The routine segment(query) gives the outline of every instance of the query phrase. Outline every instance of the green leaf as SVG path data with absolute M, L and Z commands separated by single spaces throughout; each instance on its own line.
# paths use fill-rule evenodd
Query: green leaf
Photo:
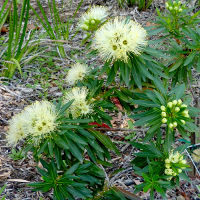
M 55 147 L 54 149 L 55 157 L 58 170 L 59 169 L 61 168 L 62 162 L 61 154 L 58 147 Z
M 187 58 L 184 63 L 184 66 L 186 66 L 190 63 L 192 62 L 196 55 L 196 52 L 195 51 L 191 53 Z
M 57 134 L 58 135 L 54 135 L 53 137 L 56 144 L 60 147 L 64 149 L 69 149 L 67 138 L 63 135 L 62 136 L 62 137 Z
M 138 120 L 134 123 L 134 126 L 139 126 L 143 125 L 143 126 L 149 123 L 150 122 L 160 118 L 160 116 L 161 115 L 157 114 L 152 115 L 154 114 L 147 116 L 142 118 Z
M 62 121 L 66 123 L 88 123 L 92 122 L 92 119 L 63 119 Z
M 150 140 L 156 133 L 156 130 L 159 129 L 160 129 L 162 123 L 161 122 L 159 123 L 154 125 L 149 128 L 147 132 L 145 137 L 144 138 L 144 142 L 146 142 Z
M 171 72 L 177 69 L 183 62 L 183 58 L 179 58 L 175 64 L 173 65 L 169 71 L 170 72 Z
M 48 147 L 50 156 L 53 156 L 54 152 L 53 154 L 53 145 L 54 145 L 52 140 L 49 140 L 48 143 Z
M 48 143 L 47 139 L 41 146 L 38 151 L 37 155 L 39 155 L 44 152 L 44 151 L 48 144 Z
M 111 150 L 115 151 L 115 154 L 116 152 L 119 156 L 119 151 L 116 147 L 112 142 L 108 136 L 104 135 L 104 134 L 94 130 L 90 130 L 91 133 L 106 147 Z
M 151 101 L 141 100 L 133 100 L 130 102 L 141 106 L 148 107 L 158 107 L 160 106 Z
M 153 81 L 155 85 L 162 94 L 165 98 L 166 96 L 166 94 L 167 92 L 163 85 L 163 84 L 160 79 L 154 79 Z
M 70 107 L 74 100 L 72 100 L 68 102 L 64 105 L 62 107 L 59 112 L 59 115 L 61 115 Z
M 131 70 L 132 74 L 132 77 L 135 82 L 137 86 L 141 91 L 142 88 L 141 77 L 139 73 L 137 71 L 136 67 L 133 65 L 131 69 L 132 71 Z
M 80 148 L 79 150 L 79 148 L 72 140 L 68 140 L 68 145 L 71 152 L 81 163 L 83 159 L 83 152 L 82 152 Z
M 109 85 L 112 83 L 116 75 L 119 68 L 119 63 L 117 62 L 115 62 L 111 68 L 109 72 L 106 85 L 108 86 Z
M 65 173 L 64 176 L 67 175 L 73 174 L 76 170 L 76 168 L 77 170 L 80 165 L 80 163 L 78 163 L 74 164 L 71 168 L 70 166 L 70 170 L 69 168 Z
M 184 94 L 185 90 L 185 84 L 181 84 L 181 85 L 177 87 L 175 91 L 177 92 L 175 92 L 176 98 L 177 100 L 181 98 Z

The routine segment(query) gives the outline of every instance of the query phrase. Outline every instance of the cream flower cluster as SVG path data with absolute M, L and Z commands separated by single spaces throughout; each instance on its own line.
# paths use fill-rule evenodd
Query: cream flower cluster
M 77 81 L 81 80 L 80 81 L 84 79 L 85 76 L 89 73 L 89 69 L 87 65 L 78 63 L 74 64 L 68 72 L 66 78 L 66 82 L 71 85 L 74 85 Z
M 47 101 L 36 101 L 36 102 L 27 107 L 20 113 L 14 116 L 9 122 L 9 129 L 7 135 L 7 139 L 9 144 L 14 145 L 16 145 L 18 141 L 28 137 L 32 139 L 34 144 L 37 145 L 40 141 L 41 139 L 49 137 L 51 132 L 54 131 L 57 125 L 56 121 L 57 117 L 57 115 L 56 110 L 54 105 Z
M 172 3 L 169 1 L 168 3 L 167 1 L 165 5 L 167 9 L 171 12 L 176 14 L 177 13 L 182 12 L 184 7 L 181 5 L 181 1 L 173 1 L 173 3 Z
M 128 58 L 130 53 L 135 54 L 133 55 L 138 55 L 141 53 L 142 49 L 147 43 L 146 36 L 147 38 L 147 33 L 145 29 L 139 24 L 138 23 L 133 21 L 134 20 L 127 20 L 126 18 L 122 17 L 117 17 L 112 20 L 109 21 L 105 24 L 98 30 L 96 31 L 94 39 L 93 48 L 97 50 L 102 58 L 106 60 L 113 59 L 114 61 L 119 60 L 121 60 L 125 62 L 128 62 Z
M 65 100 L 67 102 L 73 100 L 74 100 L 72 104 L 69 108 L 67 112 L 67 113 L 72 115 L 73 118 L 77 118 L 83 115 L 86 115 L 92 112 L 92 109 L 90 104 L 87 100 L 86 98 L 88 94 L 88 91 L 86 87 L 78 88 L 80 87 L 75 87 L 66 93 Z
M 178 152 L 174 153 L 172 152 L 168 155 L 170 156 L 166 159 L 165 160 L 165 174 L 171 176 L 176 176 L 181 173 L 182 173 L 182 170 L 186 168 L 187 164 L 186 166 L 187 161 L 184 158 L 183 160 L 183 156 Z M 182 167 L 179 166 L 182 165 Z
M 83 14 L 80 20 L 79 25 L 80 28 L 86 31 L 95 31 L 102 22 L 104 22 L 104 21 L 108 15 L 108 9 L 106 7 L 100 6 L 92 6 L 87 12 Z
M 185 124 L 185 120 L 190 117 L 188 113 L 187 106 L 186 104 L 183 104 L 181 99 L 177 100 L 173 100 L 172 102 L 168 102 L 166 108 L 163 104 L 160 108 L 161 110 L 162 122 L 163 124 L 167 123 L 168 127 L 172 129 L 176 127 L 177 127 L 178 123 L 176 122 L 180 122 L 184 125 Z

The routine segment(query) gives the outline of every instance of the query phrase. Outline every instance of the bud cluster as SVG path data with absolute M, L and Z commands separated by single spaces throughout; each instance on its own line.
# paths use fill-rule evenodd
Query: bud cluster
M 106 7 L 100 6 L 92 6 L 87 12 L 82 15 L 80 19 L 79 26 L 82 30 L 89 31 L 96 31 L 100 24 L 105 21 L 105 20 L 108 15 L 108 9 Z
M 186 120 L 190 117 L 188 113 L 187 106 L 186 104 L 183 104 L 181 99 L 177 100 L 173 100 L 172 102 L 168 102 L 166 107 L 162 105 L 160 108 L 161 109 L 162 123 L 165 124 L 165 123 L 167 124 L 169 128 L 173 129 L 173 128 L 177 127 L 178 123 L 185 124 L 185 120 Z
M 84 25 L 83 23 L 81 27 L 82 29 L 87 31 L 94 30 L 97 28 L 101 21 L 94 19 L 89 19 L 85 20 L 85 21 Z
M 183 172 L 181 171 L 187 167 L 186 163 L 188 162 L 184 159 L 183 160 L 183 156 L 178 152 L 174 153 L 172 152 L 168 155 L 170 156 L 166 159 L 165 160 L 165 174 L 171 176 L 176 176 L 181 173 Z
M 167 3 L 166 1 L 165 7 L 166 5 L 166 9 L 167 9 L 172 13 L 176 14 L 182 12 L 184 8 L 184 7 L 185 6 L 181 5 L 181 1 L 174 1 L 172 2 L 168 1 Z

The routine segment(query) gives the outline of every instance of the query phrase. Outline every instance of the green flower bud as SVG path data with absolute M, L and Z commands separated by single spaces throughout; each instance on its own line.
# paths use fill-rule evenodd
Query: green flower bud
M 162 117 L 166 117 L 166 112 L 163 112 L 161 113 Z
M 168 102 L 167 106 L 170 108 L 172 108 L 173 105 L 172 102 Z
M 84 23 L 81 27 L 82 29 L 87 30 L 88 30 L 89 27 L 85 24 Z
M 173 100 L 172 104 L 173 102 L 173 105 L 176 105 L 178 103 L 177 100 Z
M 169 9 L 170 10 L 174 9 L 170 6 Z
M 181 113 L 185 114 L 188 114 L 188 110 L 185 110 Z
M 166 8 L 170 7 L 169 6 L 168 2 L 165 3 Z
M 182 104 L 181 107 L 183 108 L 187 108 L 187 105 L 186 104 Z
M 185 120 L 181 120 L 182 124 L 184 125 L 185 124 Z
M 173 129 L 172 128 L 174 127 L 172 123 L 170 123 L 169 126 L 169 128 Z
M 163 112 L 164 111 L 166 110 L 165 106 L 161 106 L 160 108 Z
M 162 120 L 162 123 L 166 123 L 167 121 L 166 117 L 165 119 L 164 117 Z
M 165 174 L 168 175 L 172 175 L 173 173 L 172 169 L 165 169 Z
M 168 170 L 170 168 L 170 164 L 165 164 L 165 166 Z
M 178 169 L 178 173 L 182 173 L 182 169 Z
M 180 108 L 179 107 L 175 107 L 175 112 L 179 112 L 180 110 Z
M 174 128 L 177 127 L 177 122 L 173 122 L 173 126 Z
M 187 162 L 187 161 L 183 159 L 181 162 L 182 164 L 186 164 Z
M 182 12 L 184 10 L 180 8 L 179 11 L 180 12 Z
M 189 117 L 188 110 L 184 110 L 182 113 L 184 117 L 190 118 Z
M 173 174 L 173 176 L 177 176 L 177 173 L 173 172 L 172 176 Z
M 181 155 L 180 154 L 179 161 L 182 161 L 183 160 L 183 156 Z
M 94 24 L 95 24 L 95 20 L 91 20 L 91 23 Z
M 181 105 L 182 104 L 182 100 L 180 98 L 178 101 L 178 105 Z
M 170 160 L 169 159 L 165 159 L 165 163 L 168 164 L 170 163 Z

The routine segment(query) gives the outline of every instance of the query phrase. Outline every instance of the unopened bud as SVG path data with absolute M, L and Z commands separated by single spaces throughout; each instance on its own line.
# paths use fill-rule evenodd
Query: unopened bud
M 165 119 L 164 117 L 162 120 L 162 123 L 166 123 L 167 121 L 166 117 Z
M 173 126 L 174 128 L 177 127 L 177 122 L 173 122 Z
M 180 110 L 180 108 L 179 107 L 175 107 L 175 112 L 179 112 Z
M 182 104 L 181 107 L 183 108 L 187 108 L 187 105 L 186 104 Z
M 160 108 L 163 112 L 164 111 L 166 110 L 165 106 L 161 106 Z
M 177 100 L 173 100 L 172 104 L 173 102 L 173 105 L 176 105 L 178 103 Z
M 172 128 L 174 127 L 172 123 L 170 123 L 169 126 L 169 128 L 173 129 Z
M 168 102 L 167 106 L 170 108 L 172 108 L 173 105 L 172 102 Z
M 185 120 L 181 120 L 182 124 L 184 125 L 185 124 Z
M 94 24 L 95 24 L 95 20 L 91 20 L 91 23 Z
M 181 105 L 182 104 L 182 100 L 180 98 L 178 101 L 178 105 Z
M 182 173 L 182 169 L 178 169 L 178 173 Z
M 166 117 L 166 112 L 163 112 L 161 113 L 162 117 Z

